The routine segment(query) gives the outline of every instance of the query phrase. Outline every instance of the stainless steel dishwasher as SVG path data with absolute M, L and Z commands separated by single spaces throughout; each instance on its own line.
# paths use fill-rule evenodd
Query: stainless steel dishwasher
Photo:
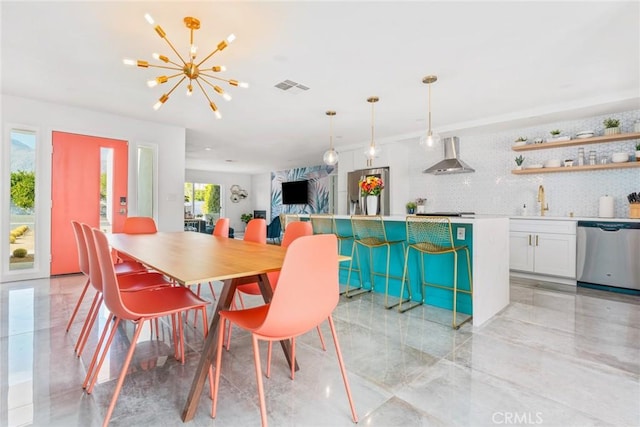
M 640 222 L 633 222 L 579 221 L 577 228 L 577 279 L 578 285 L 599 285 L 636 290 L 640 291 Z

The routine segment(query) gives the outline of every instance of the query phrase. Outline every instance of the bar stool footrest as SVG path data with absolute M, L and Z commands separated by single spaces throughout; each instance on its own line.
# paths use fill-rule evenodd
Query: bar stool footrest
M 403 307 L 398 304 L 398 311 L 399 313 L 403 313 L 419 306 L 423 306 L 423 302 L 413 302 L 415 303 L 410 303 L 408 306 L 404 307 Z
M 356 288 L 356 291 L 353 293 L 352 294 L 351 290 L 346 290 L 344 294 L 347 298 L 351 298 L 362 294 L 372 292 L 372 289 L 360 288 Z

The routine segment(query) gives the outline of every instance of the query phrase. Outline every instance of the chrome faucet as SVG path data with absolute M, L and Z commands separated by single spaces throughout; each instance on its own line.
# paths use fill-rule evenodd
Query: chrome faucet
M 545 202 L 545 196 L 544 187 L 540 184 L 538 191 L 537 200 L 540 204 L 540 215 L 543 216 L 545 215 L 545 211 L 549 211 L 549 206 Z

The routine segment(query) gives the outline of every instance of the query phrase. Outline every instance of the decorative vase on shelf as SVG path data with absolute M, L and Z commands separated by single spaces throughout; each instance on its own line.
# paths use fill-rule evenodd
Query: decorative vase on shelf
M 615 135 L 620 133 L 620 128 L 618 127 L 612 127 L 608 128 L 605 128 L 604 131 L 604 135 Z
M 378 196 L 374 195 L 367 195 L 366 200 L 367 215 L 377 215 L 378 205 Z

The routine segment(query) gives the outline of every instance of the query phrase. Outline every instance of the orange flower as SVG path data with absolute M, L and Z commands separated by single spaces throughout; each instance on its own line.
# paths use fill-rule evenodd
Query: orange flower
M 384 187 L 384 183 L 382 179 L 378 177 L 374 176 L 367 176 L 365 179 L 360 181 L 359 184 L 362 196 L 373 195 L 379 195 Z

